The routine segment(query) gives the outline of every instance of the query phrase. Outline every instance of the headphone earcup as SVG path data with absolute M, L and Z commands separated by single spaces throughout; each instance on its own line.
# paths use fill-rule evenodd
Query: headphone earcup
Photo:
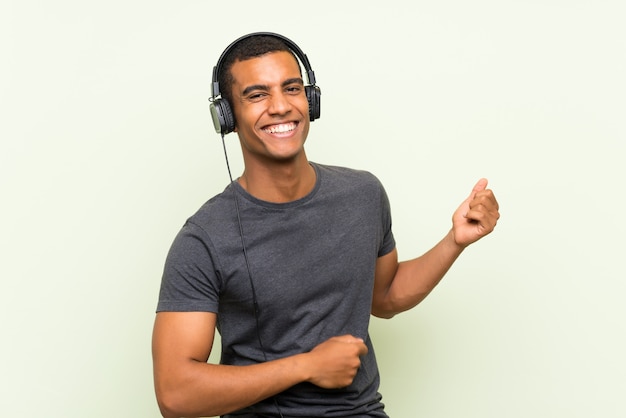
M 213 122 L 216 132 L 225 135 L 229 133 L 234 131 L 235 127 L 235 120 L 231 110 L 230 106 L 226 100 L 220 99 L 216 99 L 211 103 L 210 108 L 212 118 Z
M 313 121 L 319 118 L 321 113 L 321 91 L 319 87 L 315 85 L 305 85 L 305 91 L 307 99 L 309 106 L 309 113 L 310 121 Z

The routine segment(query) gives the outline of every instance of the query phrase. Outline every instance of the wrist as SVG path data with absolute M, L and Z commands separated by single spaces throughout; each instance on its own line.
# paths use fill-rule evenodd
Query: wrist
M 460 254 L 469 244 L 466 244 L 458 241 L 457 237 L 455 232 L 453 227 L 444 238 L 445 245 L 450 248 L 450 251 Z
M 311 353 L 309 352 L 307 353 L 298 354 L 293 356 L 293 372 L 299 382 L 307 382 L 313 380 L 314 367 L 310 365 L 312 364 Z

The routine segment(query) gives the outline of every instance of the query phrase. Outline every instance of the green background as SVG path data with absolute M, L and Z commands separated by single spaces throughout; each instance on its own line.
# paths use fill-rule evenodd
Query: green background
M 465 252 L 433 294 L 418 307 L 391 320 L 373 320 L 371 330 L 381 368 L 383 397 L 391 417 L 467 418 L 506 417 L 624 417 L 626 382 L 624 223 L 626 50 L 623 1 L 607 1 L 335 1 L 304 2 L 214 1 L 12 1 L 0 4 L 0 172 L 1 282 L 0 409 L 5 417 L 158 417 L 152 382 L 150 338 L 162 267 L 169 245 L 186 218 L 228 183 L 219 136 L 212 129 L 208 109 L 211 69 L 225 46 L 242 34 L 260 30 L 277 31 L 294 40 L 308 54 L 322 91 L 322 118 L 312 124 L 307 148 L 310 160 L 367 169 L 383 180 L 391 201 L 400 258 L 416 257 L 438 241 L 449 228 L 451 215 L 479 177 L 488 177 L 502 207 L 497 231 Z M 227 136 L 234 175 L 242 168 L 236 136 Z

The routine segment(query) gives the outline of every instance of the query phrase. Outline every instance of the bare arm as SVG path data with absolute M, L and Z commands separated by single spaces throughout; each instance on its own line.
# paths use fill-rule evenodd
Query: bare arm
M 162 312 L 157 314 L 153 334 L 153 358 L 155 387 L 158 403 L 163 416 L 167 418 L 209 416 L 221 415 L 251 405 L 276 394 L 300 382 L 308 381 L 322 387 L 335 388 L 346 386 L 351 383 L 360 365 L 359 357 L 368 351 L 362 340 L 351 336 L 334 337 L 320 345 L 310 352 L 264 363 L 247 366 L 232 366 L 208 364 L 207 360 L 210 354 L 215 333 L 216 315 L 212 313 L 198 312 Z
M 429 251 L 417 258 L 399 263 L 396 250 L 378 259 L 377 263 L 372 308 L 372 314 L 379 317 L 388 318 L 413 307 L 422 301 L 434 288 L 440 281 L 458 257 L 467 246 L 488 234 L 494 229 L 499 217 L 499 209 L 498 204 L 491 190 L 486 189 L 487 183 L 486 179 L 481 179 L 474 187 L 470 195 L 459 207 L 455 212 L 452 219 L 453 227 L 445 237 Z

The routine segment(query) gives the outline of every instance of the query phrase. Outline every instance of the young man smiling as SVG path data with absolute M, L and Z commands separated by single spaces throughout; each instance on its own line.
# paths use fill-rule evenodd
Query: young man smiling
M 383 187 L 371 173 L 309 162 L 304 148 L 315 102 L 308 93 L 291 42 L 276 34 L 252 34 L 237 41 L 235 47 L 229 48 L 217 75 L 222 97 L 232 110 L 233 130 L 239 136 L 245 167 L 243 174 L 189 218 L 174 241 L 165 266 L 153 336 L 154 377 L 158 402 L 164 417 L 182 417 L 223 415 L 245 417 L 387 417 L 378 389 L 379 375 L 373 348 L 368 332 L 370 314 L 387 319 L 420 303 L 438 283 L 465 247 L 491 232 L 499 218 L 498 203 L 482 178 L 454 213 L 450 232 L 428 252 L 410 261 L 398 262 L 391 224 L 390 207 Z M 217 328 L 223 338 L 220 364 L 207 363 Z

